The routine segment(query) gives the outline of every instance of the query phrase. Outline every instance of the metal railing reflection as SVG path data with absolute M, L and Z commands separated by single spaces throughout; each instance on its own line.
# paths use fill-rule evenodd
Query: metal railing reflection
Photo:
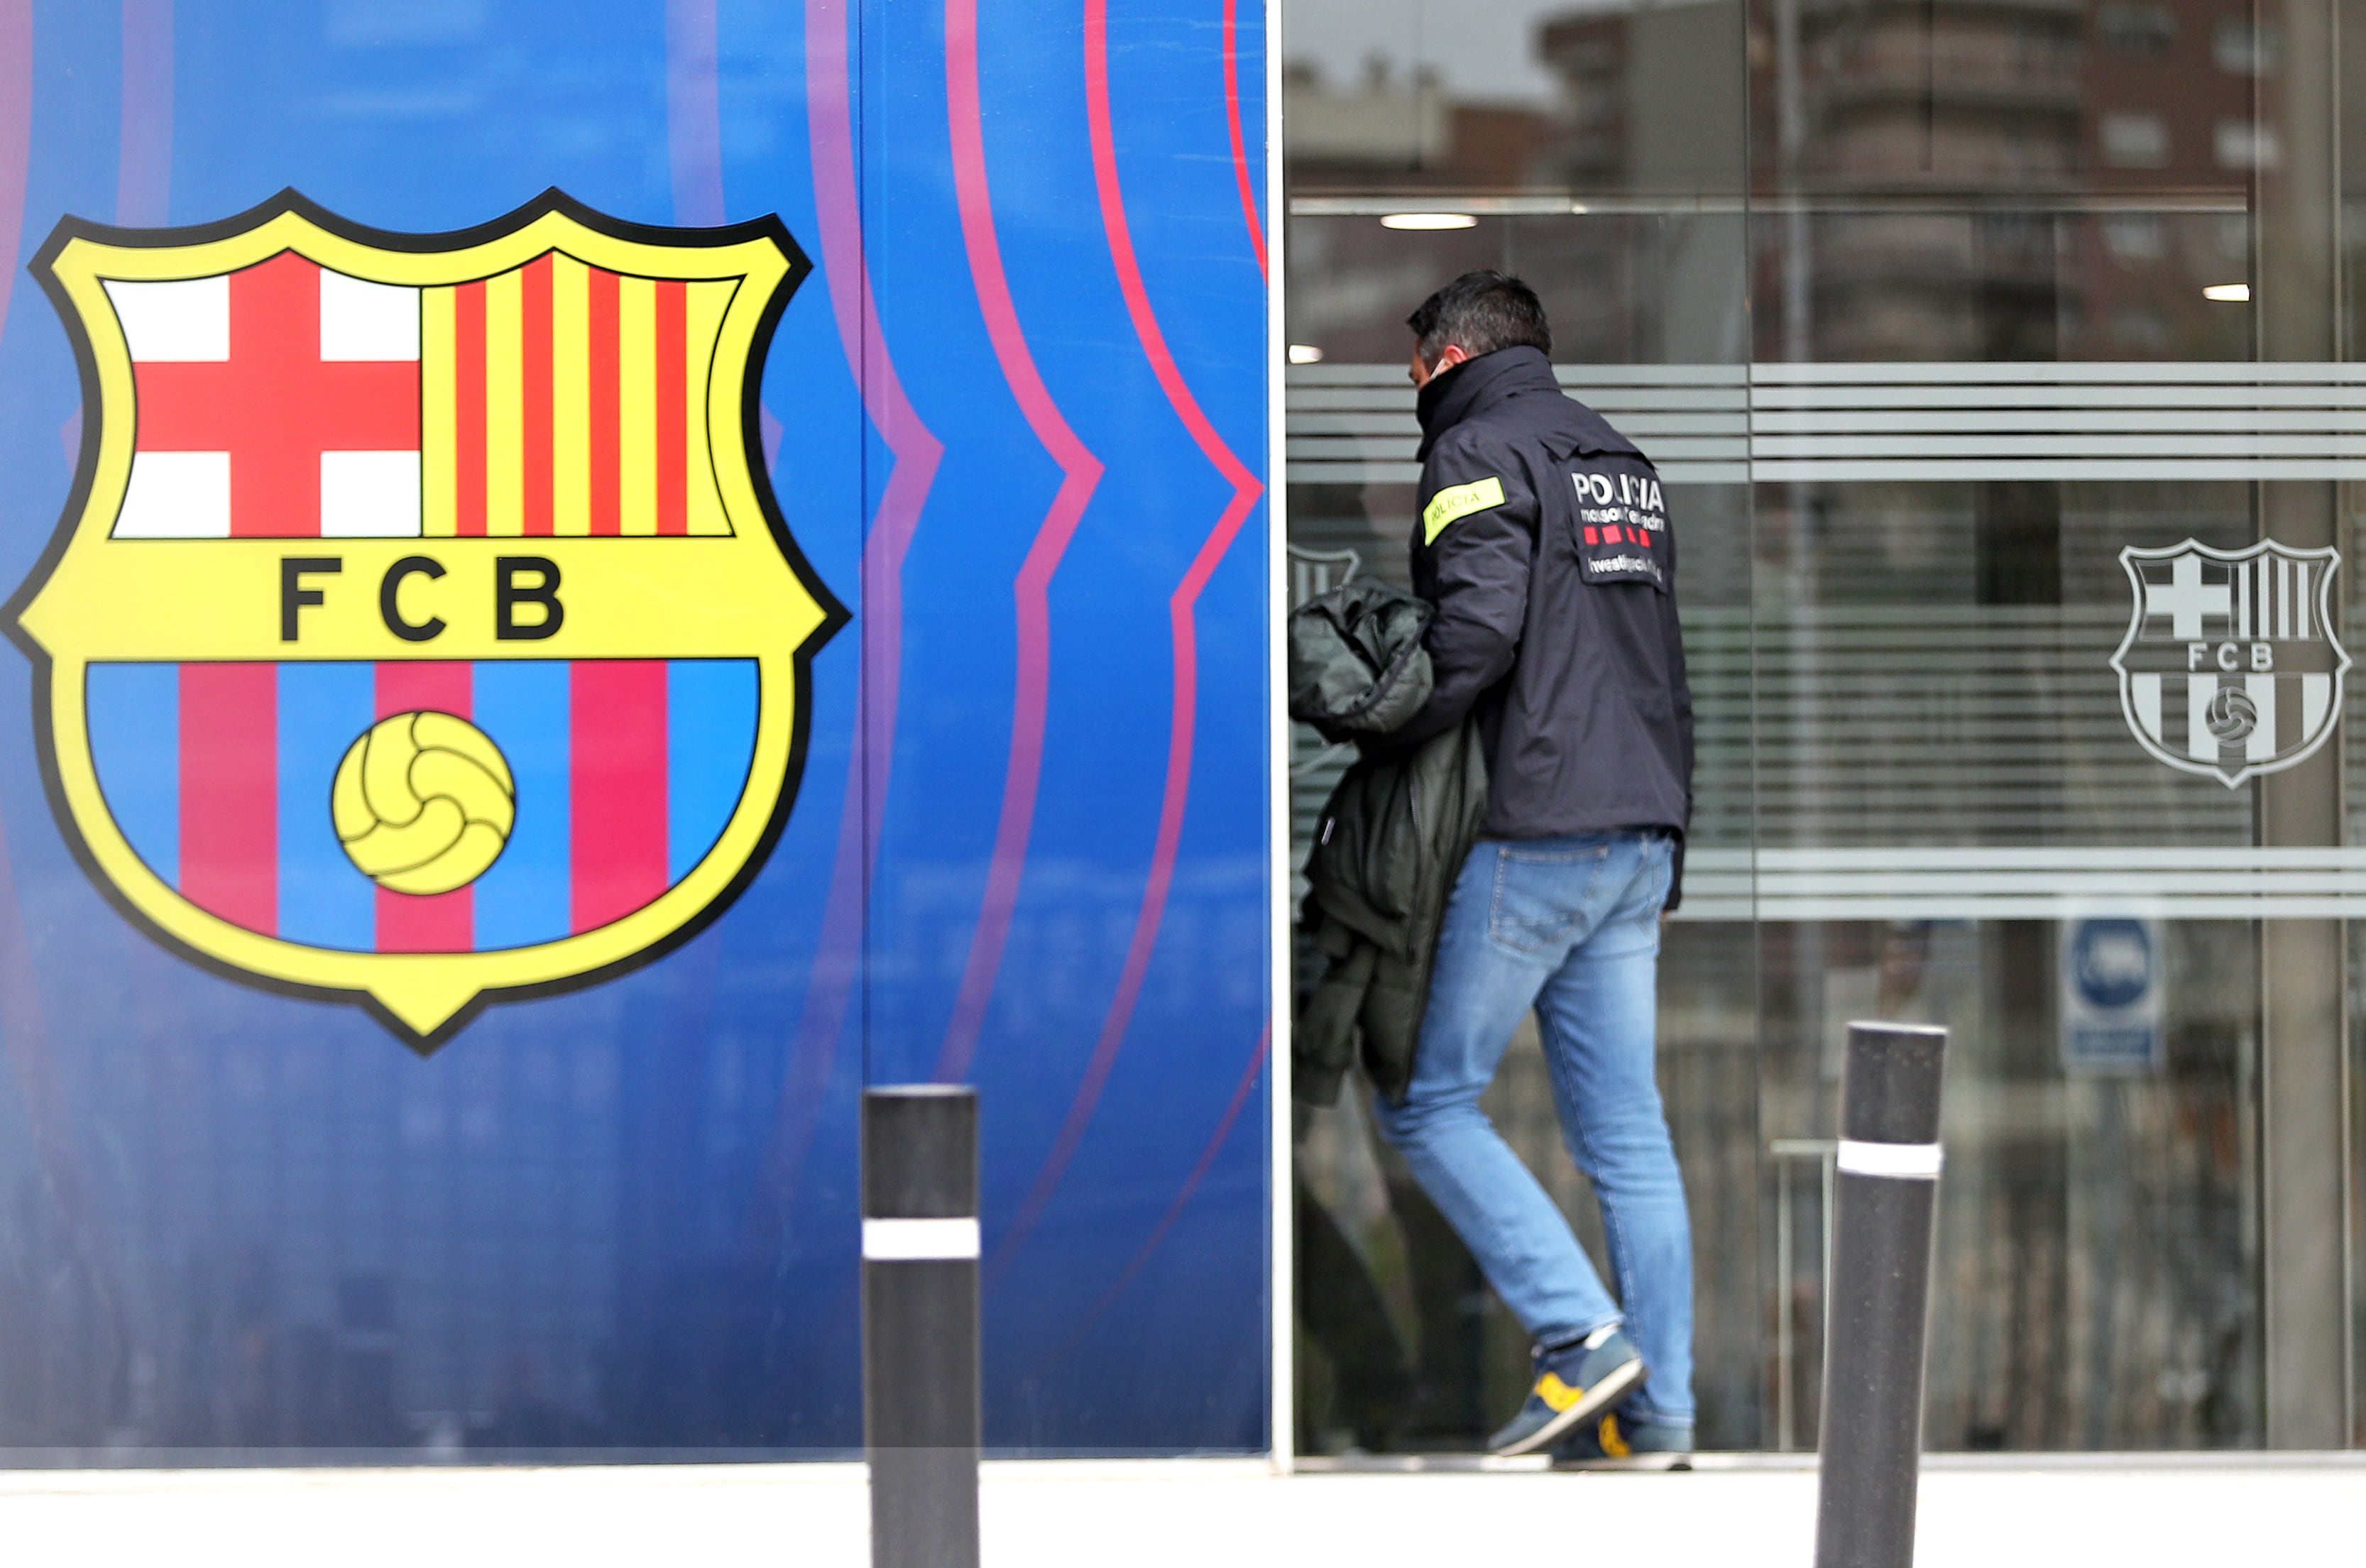
M 1819 1319 L 1831 1296 L 1830 1223 L 1833 1208 L 1838 1140 L 1778 1138 L 1767 1145 L 1776 1183 L 1775 1225 L 1776 1277 L 1775 1448 L 1779 1451 L 1795 1451 L 1799 1446 L 1797 1430 L 1798 1374 L 1796 1365 L 1798 1347 L 1796 1282 L 1797 1265 L 1793 1162 L 1812 1159 L 1818 1163 L 1817 1244 L 1821 1259 L 1817 1305 Z

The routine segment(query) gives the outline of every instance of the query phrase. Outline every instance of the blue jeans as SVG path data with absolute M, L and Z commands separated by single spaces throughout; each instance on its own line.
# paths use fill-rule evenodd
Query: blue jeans
M 1662 831 L 1615 830 L 1546 840 L 1478 842 L 1456 880 L 1441 931 L 1413 1078 L 1403 1104 L 1377 1103 L 1378 1124 L 1474 1255 L 1493 1286 L 1538 1344 L 1555 1344 L 1623 1320 L 1649 1366 L 1650 1380 L 1629 1405 L 1639 1417 L 1691 1425 L 1692 1258 L 1686 1202 L 1654 1075 L 1659 918 L 1672 875 L 1673 840 Z M 1568 1150 L 1599 1197 L 1623 1315 L 1551 1199 L 1478 1106 L 1523 1015 L 1534 1007 Z

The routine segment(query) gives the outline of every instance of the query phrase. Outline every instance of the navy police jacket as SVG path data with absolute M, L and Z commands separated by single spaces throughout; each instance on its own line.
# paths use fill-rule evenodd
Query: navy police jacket
M 1425 637 L 1435 681 L 1427 704 L 1390 738 L 1391 744 L 1416 742 L 1476 713 L 1489 765 L 1491 803 L 1481 832 L 1488 839 L 1526 840 L 1613 829 L 1665 829 L 1681 838 L 1690 820 L 1694 721 L 1674 595 L 1676 546 L 1659 476 L 1641 452 L 1590 409 L 1561 392 L 1547 355 L 1529 346 L 1482 355 L 1431 379 L 1420 391 L 1420 513 L 1411 541 L 1413 587 L 1436 609 Z

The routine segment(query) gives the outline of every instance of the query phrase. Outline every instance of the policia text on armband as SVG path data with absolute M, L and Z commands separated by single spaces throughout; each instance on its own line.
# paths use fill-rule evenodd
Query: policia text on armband
M 1456 521 L 1475 513 L 1502 506 L 1506 499 L 1501 478 L 1492 476 L 1477 481 L 1440 490 L 1430 501 L 1422 514 L 1425 544 L 1435 545 L 1440 533 Z

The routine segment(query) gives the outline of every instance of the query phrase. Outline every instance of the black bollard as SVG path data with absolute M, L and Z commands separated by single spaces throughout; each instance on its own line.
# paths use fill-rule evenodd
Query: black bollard
M 864 1422 L 870 1481 L 873 1568 L 975 1568 L 979 1562 L 978 1456 L 980 1438 L 977 1098 L 972 1088 L 924 1085 L 870 1089 L 863 1096 L 862 1156 Z
M 1913 1559 L 1929 1291 L 1941 1155 L 1938 1137 L 1944 1028 L 1855 1022 L 1850 1026 L 1844 1081 L 1827 1325 L 1815 1568 L 1909 1568 Z

